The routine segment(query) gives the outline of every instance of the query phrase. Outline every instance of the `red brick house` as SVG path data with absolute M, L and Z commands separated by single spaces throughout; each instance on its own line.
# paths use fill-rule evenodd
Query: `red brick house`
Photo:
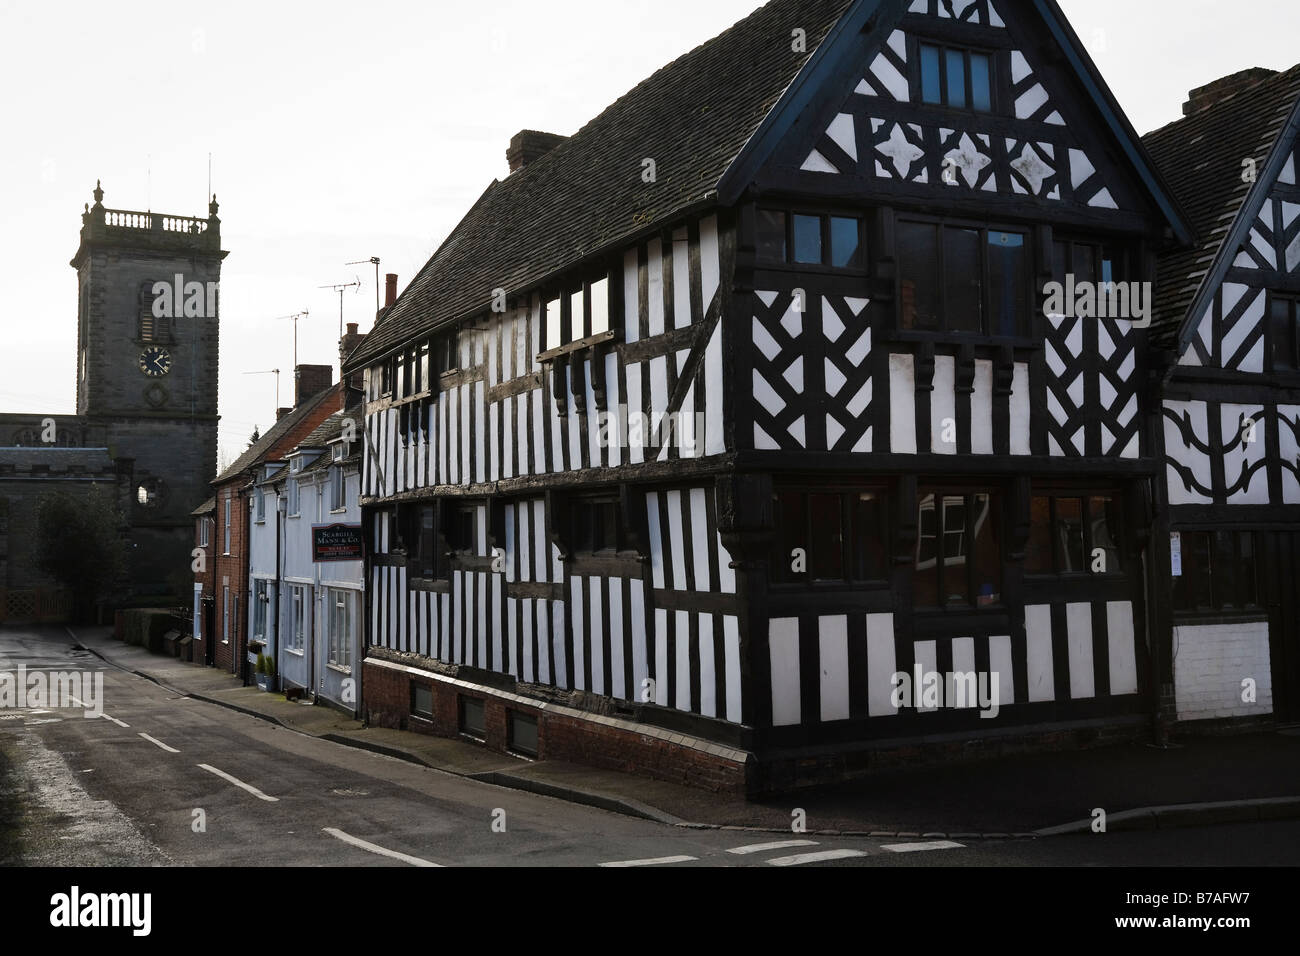
M 189 659 L 198 663 L 211 664 L 214 645 L 212 638 L 215 621 L 215 594 L 213 586 L 215 551 L 215 530 L 216 498 L 211 498 L 191 513 L 195 523 L 194 549 L 191 567 L 194 572 L 192 615 L 192 651 Z

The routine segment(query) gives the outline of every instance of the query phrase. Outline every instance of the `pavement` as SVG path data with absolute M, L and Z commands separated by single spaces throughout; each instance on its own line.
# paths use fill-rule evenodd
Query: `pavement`
M 1098 749 L 1025 755 L 960 765 L 882 771 L 860 780 L 757 801 L 721 796 L 667 782 L 553 760 L 530 761 L 493 752 L 472 742 L 367 726 L 328 707 L 296 702 L 246 686 L 229 673 L 160 656 L 113 639 L 110 628 L 81 628 L 69 631 L 84 649 L 177 695 L 213 703 L 312 737 L 379 753 L 452 774 L 676 826 L 790 833 L 793 819 L 802 811 L 808 834 L 930 839 L 1000 839 L 1009 836 L 1048 836 L 1092 832 L 1102 810 L 1107 830 L 1161 829 L 1300 818 L 1300 727 L 1229 735 L 1177 737 L 1169 748 L 1122 744 Z

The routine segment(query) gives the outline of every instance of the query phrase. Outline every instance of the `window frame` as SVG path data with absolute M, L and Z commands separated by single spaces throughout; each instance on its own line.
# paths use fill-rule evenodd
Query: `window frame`
M 870 481 L 818 483 L 792 481 L 774 486 L 772 503 L 774 524 L 779 529 L 786 520 L 782 513 L 781 497 L 792 493 L 803 498 L 806 572 L 796 577 L 789 569 L 792 555 L 784 550 L 789 541 L 782 541 L 779 533 L 773 536 L 769 559 L 772 563 L 769 575 L 770 588 L 777 593 L 804 592 L 839 592 L 889 589 L 891 573 L 891 547 L 894 536 L 891 517 L 892 490 L 887 483 Z M 840 579 L 817 580 L 813 560 L 815 523 L 811 499 L 815 496 L 838 496 L 840 513 L 840 564 L 845 576 Z M 855 549 L 853 536 L 843 531 L 854 526 L 853 506 L 866 494 L 875 495 L 884 537 L 878 577 L 857 577 L 857 568 L 869 562 Z
M 329 612 L 327 618 L 326 660 L 327 666 L 349 673 L 353 670 L 352 637 L 356 621 L 356 591 L 344 588 L 326 588 L 326 599 L 329 603 Z
M 568 543 L 571 556 L 587 558 L 604 557 L 614 557 L 629 550 L 627 530 L 621 519 L 621 501 L 618 492 L 575 495 L 567 501 L 568 533 Z M 584 513 L 589 513 L 593 548 L 588 549 L 580 544 L 580 522 Z M 613 507 L 614 511 L 612 530 L 613 534 L 613 547 L 594 547 L 608 538 L 599 531 L 609 531 L 605 527 L 607 515 L 606 509 Z
M 285 650 L 300 656 L 304 654 L 307 640 L 309 627 L 304 626 L 311 609 L 311 601 L 308 595 L 308 585 L 289 583 L 289 627 L 285 643 Z
M 754 208 L 756 266 L 760 268 L 794 269 L 810 272 L 822 272 L 833 275 L 868 276 L 870 269 L 870 212 L 865 209 L 858 209 L 817 207 L 798 204 L 764 203 Z M 806 263 L 795 260 L 795 220 L 797 216 L 817 217 L 820 221 L 822 258 L 820 263 Z M 834 236 L 833 223 L 834 219 L 852 219 L 858 222 L 858 251 L 855 264 L 844 266 L 834 266 Z M 764 213 L 779 213 L 785 216 L 785 258 L 780 260 L 764 257 L 761 250 L 763 234 L 762 217 Z
M 1269 290 L 1267 300 L 1267 324 L 1266 328 L 1268 361 L 1271 372 L 1289 376 L 1300 375 L 1300 294 Z M 1279 305 L 1287 306 L 1290 313 L 1287 323 L 1290 342 L 1285 343 L 1279 342 L 1279 322 L 1274 313 Z M 1283 349 L 1288 353 L 1285 357 L 1291 364 L 1279 364 L 1278 356 Z
M 335 464 L 330 466 L 329 471 L 331 514 L 338 514 L 346 512 L 348 507 L 347 497 L 346 477 L 342 465 Z
M 1237 617 L 1264 617 L 1269 611 L 1263 599 L 1265 588 L 1261 585 L 1260 550 L 1261 532 L 1254 529 L 1227 528 L 1210 525 L 1174 528 L 1180 535 L 1183 575 L 1172 579 L 1168 596 L 1170 610 L 1176 622 Z M 1242 567 L 1242 536 L 1250 536 L 1253 602 L 1245 605 L 1226 604 L 1216 600 L 1221 583 L 1216 581 L 1214 570 L 1218 551 L 1216 537 L 1221 534 L 1233 535 L 1234 541 L 1232 565 L 1238 569 Z M 1192 535 L 1205 535 L 1210 537 L 1210 566 L 1206 573 L 1208 587 L 1204 590 L 1211 595 L 1211 603 L 1190 608 L 1180 600 L 1179 582 L 1191 578 L 1187 573 L 1189 553 L 1188 541 Z
M 1007 540 L 1005 522 L 1008 494 L 1004 489 L 994 486 L 976 486 L 941 480 L 918 484 L 915 505 L 917 511 L 916 528 L 917 532 L 912 565 L 912 606 L 914 613 L 923 615 L 1005 613 L 1008 607 L 1007 590 Z M 947 554 L 936 547 L 934 559 L 935 589 L 938 606 L 920 603 L 916 578 L 923 571 L 921 556 L 926 536 L 923 532 L 922 512 L 927 498 L 944 501 L 944 509 L 932 508 L 936 516 L 935 534 L 927 536 L 932 540 L 945 542 L 949 533 L 945 522 L 949 498 L 961 498 L 964 515 L 961 552 L 963 575 L 966 580 L 967 603 L 950 603 L 947 596 L 950 589 L 945 588 L 945 572 L 949 564 Z M 982 496 L 988 496 L 989 506 L 986 520 L 992 521 L 997 545 L 997 591 L 988 603 L 980 605 L 980 596 L 977 592 L 977 561 L 971 560 L 972 546 L 978 539 L 978 527 L 972 500 Z
M 1006 112 L 1005 104 L 1008 98 L 1002 91 L 1002 49 L 914 34 L 910 42 L 912 58 L 915 67 L 909 70 L 909 83 L 914 102 L 926 108 L 948 110 L 972 116 L 1004 116 Z M 986 56 L 989 62 L 988 111 L 980 110 L 974 107 L 972 60 L 972 54 Z M 938 53 L 940 98 L 937 103 L 925 99 L 925 77 L 922 47 L 935 47 Z M 964 89 L 966 104 L 958 106 L 949 102 L 948 53 L 958 53 L 962 56 Z
M 926 215 L 899 210 L 894 213 L 895 306 L 894 311 L 894 330 L 902 336 L 945 341 L 956 340 L 1037 345 L 1040 292 L 1036 280 L 1037 261 L 1035 227 L 991 220 L 983 221 L 944 216 Z M 912 224 L 932 226 L 937 232 L 936 294 L 940 297 L 940 329 L 904 327 L 903 283 L 905 278 L 899 252 L 899 235 L 903 226 Z M 948 319 L 944 229 L 975 231 L 979 233 L 981 332 L 950 329 Z M 1024 298 L 1025 308 L 1024 325 L 1012 334 L 991 331 L 993 316 L 989 240 L 990 233 L 1006 233 L 1022 235 L 1025 241 Z
M 1054 487 L 1032 488 L 1030 495 L 1030 539 L 1033 535 L 1033 504 L 1036 499 L 1045 499 L 1049 502 L 1048 541 L 1051 569 L 1047 571 L 1031 570 L 1027 553 L 1024 568 L 1025 577 L 1029 582 L 1050 581 L 1114 580 L 1126 577 L 1129 573 L 1128 562 L 1125 552 L 1126 530 L 1124 518 L 1124 495 L 1119 489 L 1099 487 L 1072 488 Z M 1083 540 L 1084 568 L 1076 571 L 1062 570 L 1059 560 L 1058 546 L 1058 500 L 1079 500 L 1081 507 L 1080 524 Z M 1109 527 L 1119 560 L 1118 567 L 1099 572 L 1092 572 L 1093 553 L 1097 546 L 1095 539 L 1095 523 L 1092 519 L 1093 499 L 1111 498 L 1117 511 L 1117 527 Z

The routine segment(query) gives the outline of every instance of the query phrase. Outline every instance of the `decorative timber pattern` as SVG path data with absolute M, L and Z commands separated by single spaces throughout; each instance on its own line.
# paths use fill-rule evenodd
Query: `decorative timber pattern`
M 772 716 L 777 727 L 895 716 L 900 713 L 893 696 L 895 674 L 998 674 L 997 687 L 992 699 L 999 707 L 1087 700 L 1138 694 L 1140 685 L 1134 606 L 1129 600 L 1031 605 L 1025 608 L 1025 623 L 1008 633 L 921 640 L 904 638 L 891 614 L 833 615 L 774 618 L 769 623 L 768 641 L 772 679 Z M 921 714 L 939 712 L 939 707 L 917 706 Z M 945 701 L 953 700 L 950 675 Z M 966 698 L 968 708 L 977 707 L 975 698 Z
M 1141 457 L 1141 419 L 1139 404 L 1137 365 L 1140 336 L 1127 320 L 1054 315 L 1049 317 L 1044 349 L 1047 375 L 1048 450 L 1053 457 L 1107 456 L 1134 459 Z
M 942 183 L 948 188 L 1053 201 L 1065 200 L 1096 209 L 1118 210 L 1114 196 L 1087 151 L 1071 135 L 1046 86 L 1022 50 L 1014 48 L 1010 36 L 1003 33 L 1009 72 L 1009 92 L 1014 116 L 1023 132 L 1011 137 L 997 131 L 1005 127 L 973 116 L 965 129 L 918 121 L 906 106 L 922 106 L 918 90 L 917 37 L 907 31 L 907 24 L 925 16 L 1002 29 L 1007 27 L 992 2 L 947 2 L 943 0 L 916 0 L 901 29 L 894 29 L 868 64 L 863 78 L 799 167 L 806 172 L 870 177 L 918 186 Z

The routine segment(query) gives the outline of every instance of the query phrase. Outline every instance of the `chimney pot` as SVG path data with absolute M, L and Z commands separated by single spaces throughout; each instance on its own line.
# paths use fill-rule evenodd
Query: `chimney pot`
M 397 297 L 398 274 L 386 274 L 385 287 L 385 309 L 390 308 L 395 304 Z
M 522 130 L 511 139 L 507 153 L 510 172 L 514 173 L 545 155 L 569 138 L 556 134 L 532 130 Z
M 346 334 L 350 336 L 358 334 L 359 324 L 357 323 L 347 323 L 346 328 Z

